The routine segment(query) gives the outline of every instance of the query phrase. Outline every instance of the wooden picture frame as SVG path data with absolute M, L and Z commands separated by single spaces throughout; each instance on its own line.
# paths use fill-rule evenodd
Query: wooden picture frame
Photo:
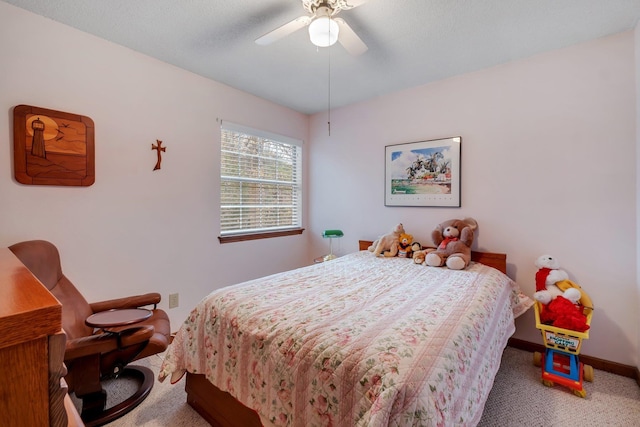
M 95 181 L 95 167 L 94 122 L 89 117 L 27 105 L 19 105 L 13 108 L 14 122 L 14 178 L 20 183 L 30 185 L 91 186 Z
M 417 206 L 460 207 L 461 203 L 460 191 L 461 187 L 461 136 L 385 146 L 385 206 Z

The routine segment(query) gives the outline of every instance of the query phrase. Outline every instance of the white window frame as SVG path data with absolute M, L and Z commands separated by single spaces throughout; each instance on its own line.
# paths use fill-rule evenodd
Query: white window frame
M 302 153 L 303 141 L 293 138 L 229 122 L 223 120 L 220 131 L 221 139 L 220 153 L 221 157 L 220 182 L 220 234 L 219 239 L 221 243 L 233 241 L 255 239 L 302 233 L 302 199 L 303 195 L 302 188 Z M 270 184 L 282 185 L 289 188 L 293 185 L 294 197 L 294 205 L 290 206 L 294 212 L 294 217 L 291 224 L 281 225 L 274 225 L 252 228 L 231 228 L 224 225 L 225 219 L 224 210 L 228 208 L 236 208 L 243 205 L 223 205 L 222 190 L 224 183 L 229 181 L 242 182 L 262 182 Z M 249 177 L 227 176 L 223 175 L 225 157 L 223 153 L 223 140 L 225 131 L 256 138 L 278 144 L 282 144 L 296 147 L 296 155 L 294 175 L 291 182 L 285 181 L 265 180 Z

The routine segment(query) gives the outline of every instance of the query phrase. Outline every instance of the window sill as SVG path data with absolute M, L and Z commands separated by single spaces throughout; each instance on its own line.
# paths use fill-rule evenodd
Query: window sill
M 242 241 L 262 239 L 302 234 L 305 228 L 297 228 L 297 229 L 269 232 L 260 233 L 242 234 L 231 235 L 225 236 L 217 236 L 221 244 L 237 242 Z

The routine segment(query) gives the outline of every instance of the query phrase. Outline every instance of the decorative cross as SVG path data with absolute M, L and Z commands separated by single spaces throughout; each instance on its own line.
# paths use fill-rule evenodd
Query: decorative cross
M 166 147 L 161 147 L 162 141 L 160 140 L 156 140 L 157 144 L 158 145 L 152 144 L 152 150 L 157 150 L 157 161 L 155 166 L 153 170 L 157 170 L 161 168 L 161 161 L 162 159 L 161 152 L 166 152 Z

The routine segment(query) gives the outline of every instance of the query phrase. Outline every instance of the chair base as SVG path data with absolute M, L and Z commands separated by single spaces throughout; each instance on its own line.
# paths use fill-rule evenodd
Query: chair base
M 101 426 L 125 415 L 139 405 L 149 394 L 153 386 L 154 378 L 153 372 L 148 368 L 140 366 L 127 366 L 123 370 L 118 378 L 132 378 L 141 381 L 141 385 L 134 394 L 120 403 L 110 408 L 105 409 L 106 399 L 106 394 L 104 391 L 85 396 L 83 398 L 82 412 L 81 417 L 86 427 Z

